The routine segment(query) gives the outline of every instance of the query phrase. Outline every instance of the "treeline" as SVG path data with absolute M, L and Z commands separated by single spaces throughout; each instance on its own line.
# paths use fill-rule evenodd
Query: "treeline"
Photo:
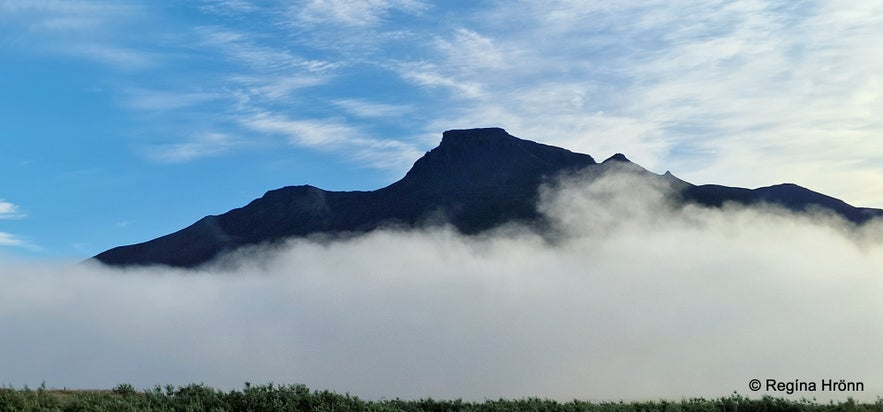
M 184 412 L 209 411 L 266 412 L 283 411 L 328 412 L 370 411 L 383 412 L 873 412 L 883 412 L 883 399 L 873 403 L 858 403 L 854 401 L 820 403 L 808 400 L 790 400 L 768 397 L 750 399 L 737 394 L 718 399 L 693 399 L 677 401 L 629 402 L 592 402 L 578 401 L 564 402 L 535 398 L 516 400 L 488 400 L 480 402 L 468 402 L 460 400 L 392 400 L 366 401 L 347 394 L 339 394 L 327 391 L 313 391 L 302 385 L 277 386 L 272 384 L 255 386 L 246 384 L 242 390 L 223 391 L 195 384 L 181 387 L 167 386 L 141 392 L 128 385 L 120 385 L 110 391 L 78 391 L 48 390 L 43 386 L 37 389 L 25 389 L 0 388 L 0 411 L 31 412 L 105 411 L 122 412 L 129 411 Z

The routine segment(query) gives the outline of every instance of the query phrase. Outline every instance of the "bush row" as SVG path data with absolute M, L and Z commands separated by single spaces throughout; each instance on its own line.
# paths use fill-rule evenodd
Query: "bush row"
M 750 399 L 737 394 L 718 399 L 693 399 L 677 401 L 631 402 L 592 402 L 578 401 L 564 402 L 535 398 L 516 400 L 489 400 L 481 402 L 468 402 L 460 400 L 392 400 L 366 401 L 347 394 L 339 394 L 327 391 L 313 391 L 303 385 L 278 386 L 273 384 L 254 386 L 247 383 L 243 389 L 226 392 L 197 384 L 179 387 L 167 386 L 139 392 L 130 385 L 120 385 L 109 391 L 64 391 L 48 390 L 43 386 L 35 390 L 29 389 L 0 388 L 0 411 L 30 412 L 107 411 L 119 412 L 132 411 L 209 411 L 213 412 L 232 411 L 272 412 L 277 411 L 330 412 L 368 411 L 387 412 L 883 412 L 883 399 L 873 403 L 858 403 L 854 401 L 820 403 L 809 400 L 790 400 L 768 397 Z

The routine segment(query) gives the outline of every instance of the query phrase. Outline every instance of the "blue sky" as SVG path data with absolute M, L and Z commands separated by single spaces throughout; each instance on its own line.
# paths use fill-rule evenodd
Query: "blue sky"
M 883 5 L 875 1 L 645 1 L 641 2 L 531 1 L 428 2 L 418 0 L 196 1 L 116 1 L 0 0 L 0 229 L 0 254 L 23 258 L 82 259 L 114 246 L 144 241 L 179 229 L 207 214 L 223 213 L 282 185 L 311 184 L 328 190 L 371 190 L 398 180 L 421 154 L 436 145 L 445 129 L 500 126 L 515 135 L 588 153 L 600 160 L 618 151 L 658 174 L 668 170 L 687 181 L 755 187 L 791 181 L 860 206 L 883 207 L 883 48 Z

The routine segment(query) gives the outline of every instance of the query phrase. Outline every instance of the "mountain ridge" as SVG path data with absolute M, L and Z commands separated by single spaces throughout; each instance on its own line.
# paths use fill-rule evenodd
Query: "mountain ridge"
M 219 215 L 210 215 L 181 230 L 143 243 L 117 247 L 96 255 L 93 259 L 111 266 L 158 265 L 197 267 L 224 253 L 245 246 L 319 234 L 363 233 L 389 225 L 415 227 L 445 222 L 468 236 L 512 222 L 535 226 L 543 223 L 537 207 L 539 187 L 560 175 L 585 170 L 603 170 L 624 165 L 652 178 L 664 179 L 675 187 L 684 202 L 719 207 L 729 201 L 749 205 L 767 202 L 798 212 L 827 209 L 858 225 L 876 216 L 883 216 L 883 210 L 854 207 L 842 201 L 793 184 L 784 184 L 754 189 L 713 185 L 693 185 L 678 178 L 669 172 L 659 175 L 647 171 L 619 152 L 599 164 L 589 155 L 516 137 L 499 128 L 449 130 L 444 132 L 440 144 L 424 154 L 400 180 L 374 191 L 327 191 L 310 185 L 288 186 L 271 190 L 244 206 Z

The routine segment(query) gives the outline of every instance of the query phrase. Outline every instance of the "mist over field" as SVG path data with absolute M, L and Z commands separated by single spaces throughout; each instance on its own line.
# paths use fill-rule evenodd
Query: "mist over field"
M 883 394 L 883 273 L 883 221 L 856 228 L 828 215 L 796 216 L 781 210 L 730 206 L 720 209 L 668 207 L 666 187 L 623 172 L 588 183 L 577 175 L 544 189 L 540 208 L 554 224 L 556 237 L 542 236 L 514 225 L 479 237 L 464 237 L 449 229 L 383 230 L 346 240 L 293 240 L 281 247 L 245 250 L 212 267 L 196 271 L 163 268 L 113 269 L 91 264 L 0 263 L 0 385 L 105 388 L 128 382 L 137 388 L 197 382 L 231 390 L 249 382 L 297 383 L 372 398 L 520 398 L 528 396 L 589 400 L 648 399 L 749 394 L 749 379 L 803 380 L 840 379 L 864 382 L 863 393 L 797 393 L 794 397 L 873 400 Z

